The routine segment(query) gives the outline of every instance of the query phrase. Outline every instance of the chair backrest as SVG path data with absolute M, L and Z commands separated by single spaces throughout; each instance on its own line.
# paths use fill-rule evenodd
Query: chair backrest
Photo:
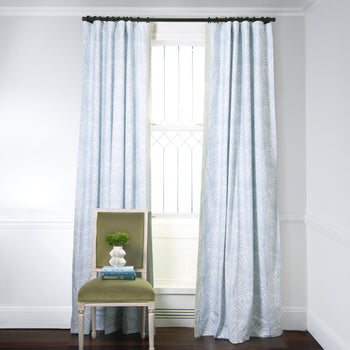
M 97 271 L 101 271 L 103 266 L 109 266 L 110 257 L 109 253 L 112 249 L 112 246 L 107 243 L 105 239 L 108 234 L 119 232 L 124 232 L 129 234 L 130 240 L 128 244 L 123 247 L 126 253 L 125 259 L 127 266 L 135 266 L 135 271 L 142 272 L 142 278 L 146 279 L 147 265 L 147 247 L 148 225 L 148 212 L 145 210 L 132 210 L 120 209 L 116 210 L 112 209 L 96 209 L 95 214 L 95 224 L 93 256 L 93 276 Z

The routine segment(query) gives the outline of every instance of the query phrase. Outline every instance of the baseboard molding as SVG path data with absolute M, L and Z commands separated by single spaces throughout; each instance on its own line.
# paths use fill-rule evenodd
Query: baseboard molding
M 307 326 L 309 332 L 317 341 L 324 349 L 331 350 L 346 350 L 350 349 L 350 342 L 347 342 L 339 337 L 337 335 L 333 329 L 331 328 L 311 311 L 309 309 L 308 316 L 308 328 Z
M 178 310 L 161 309 L 156 311 L 156 323 L 157 327 L 194 327 L 194 319 L 195 311 L 194 309 Z M 294 307 L 282 307 L 282 325 L 284 330 L 298 330 L 305 331 L 307 328 L 307 312 L 306 308 Z
M 37 328 L 66 329 L 70 329 L 71 315 L 72 311 L 70 307 L 40 307 L 36 308 L 32 307 L 10 307 L 0 308 L 0 328 L 6 329 L 15 328 L 24 328 L 33 329 Z M 156 308 L 155 313 L 156 327 L 194 327 L 194 318 L 195 312 L 194 308 L 181 309 L 179 308 Z M 282 310 L 282 317 L 283 329 L 288 330 L 306 330 L 306 308 L 284 307 Z
M 37 328 L 69 329 L 70 327 L 72 309 L 68 307 L 0 307 L 0 328 L 30 328 L 28 329 Z
M 37 308 L 31 307 L 0 307 L 0 329 L 70 329 L 72 309 L 69 307 L 56 308 L 44 307 Z M 155 319 L 157 327 L 194 327 L 194 309 L 155 309 Z
M 282 307 L 282 326 L 284 330 L 299 330 L 303 331 L 307 330 L 307 311 L 306 307 Z

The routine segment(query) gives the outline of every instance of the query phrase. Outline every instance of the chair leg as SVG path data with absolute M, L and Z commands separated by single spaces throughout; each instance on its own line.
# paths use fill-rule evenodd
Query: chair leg
M 85 307 L 83 303 L 78 303 L 78 310 L 79 316 L 78 314 L 79 320 L 79 334 L 78 336 L 79 350 L 83 350 L 84 346 L 84 309 Z
M 153 350 L 155 349 L 154 344 L 154 303 L 151 303 L 148 307 L 149 328 L 149 350 Z
M 146 307 L 142 307 L 141 310 L 142 310 L 141 321 L 141 339 L 145 339 L 145 331 L 146 315 Z
M 91 335 L 92 339 L 96 339 L 96 307 L 92 307 L 91 310 L 92 326 L 92 330 Z

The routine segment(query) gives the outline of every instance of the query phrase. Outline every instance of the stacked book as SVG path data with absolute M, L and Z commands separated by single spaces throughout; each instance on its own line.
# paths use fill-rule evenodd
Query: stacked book
M 102 280 L 135 280 L 136 276 L 136 274 L 133 266 L 118 267 L 108 266 L 104 266 L 102 269 Z

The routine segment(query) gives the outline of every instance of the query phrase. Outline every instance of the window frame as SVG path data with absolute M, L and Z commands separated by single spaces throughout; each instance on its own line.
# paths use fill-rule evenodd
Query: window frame
M 180 266 L 184 263 L 182 260 L 187 259 L 186 269 L 182 272 L 174 275 L 170 273 L 165 275 L 161 271 L 165 262 L 171 262 L 167 260 L 159 262 L 162 266 L 157 267 L 156 256 L 156 251 L 154 251 L 154 284 L 159 292 L 166 290 L 168 292 L 175 290 L 188 293 L 190 291 L 194 293 L 196 281 L 193 276 L 196 274 L 196 267 L 198 243 L 199 223 L 199 213 L 191 214 L 178 213 L 174 214 L 160 213 L 152 212 L 152 225 L 153 247 L 157 250 L 167 241 L 166 245 L 170 250 L 174 250 L 180 244 L 181 246 L 192 247 L 188 257 L 186 254 L 185 257 L 177 256 L 177 259 L 181 259 Z M 174 23 L 154 23 L 153 27 L 152 44 L 152 48 L 155 46 L 171 45 L 176 46 L 182 45 L 197 46 L 205 46 L 206 26 L 202 23 L 181 23 L 181 25 Z M 150 125 L 150 133 L 154 130 L 167 128 L 166 126 Z M 194 125 L 192 129 L 199 130 L 203 130 L 203 126 Z M 157 275 L 157 269 L 159 269 L 159 275 Z

